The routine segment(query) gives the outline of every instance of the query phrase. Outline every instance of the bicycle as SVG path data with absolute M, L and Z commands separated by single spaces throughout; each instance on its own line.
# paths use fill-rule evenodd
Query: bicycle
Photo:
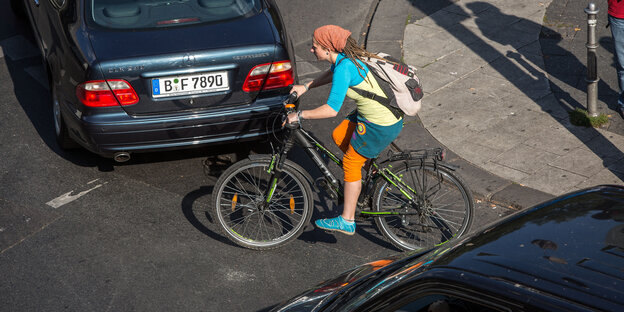
M 212 195 L 212 205 L 222 232 L 235 243 L 243 247 L 260 250 L 276 248 L 289 242 L 298 237 L 310 220 L 313 208 L 312 185 L 316 184 L 323 188 L 334 201 L 342 198 L 342 185 L 329 169 L 319 152 L 341 167 L 343 162 L 297 123 L 286 123 L 284 137 L 271 155 L 253 155 L 234 164 L 223 172 L 216 183 Z M 429 248 L 443 244 L 467 232 L 473 220 L 474 201 L 471 193 L 461 178 L 453 173 L 456 168 L 443 162 L 444 152 L 441 148 L 402 151 L 392 142 L 393 149 L 385 160 L 372 159 L 364 179 L 356 213 L 359 220 L 372 217 L 384 237 L 397 247 L 404 250 L 413 250 Z M 301 166 L 286 158 L 295 144 L 301 146 L 323 174 L 315 181 Z M 282 121 L 288 113 L 294 112 L 297 96 L 294 92 L 284 102 Z

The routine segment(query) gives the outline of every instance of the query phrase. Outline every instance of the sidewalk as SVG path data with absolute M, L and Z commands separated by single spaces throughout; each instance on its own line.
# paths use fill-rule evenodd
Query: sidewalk
M 584 55 L 587 24 L 579 24 L 586 16 L 582 9 L 568 7 L 568 0 L 523 1 L 489 0 L 459 0 L 426 17 L 410 17 L 407 24 L 397 16 L 405 13 L 405 5 L 418 6 L 417 2 L 387 0 L 381 2 L 373 20 L 366 47 L 371 51 L 392 50 L 402 43 L 403 58 L 408 63 L 416 65 L 426 93 L 419 118 L 408 119 L 401 138 L 416 146 L 441 144 L 458 156 L 450 161 L 461 165 L 460 173 L 467 181 L 477 196 L 523 207 L 528 207 L 552 196 L 599 184 L 623 184 L 624 174 L 623 152 L 624 138 L 617 130 L 622 122 L 617 114 L 611 113 L 605 103 L 609 98 L 602 95 L 598 110 L 611 114 L 612 124 L 602 129 L 578 127 L 569 123 L 568 111 L 585 104 L 583 80 L 585 58 L 576 56 L 576 62 L 569 61 L 576 55 Z M 573 31 L 563 36 L 555 44 L 549 41 L 548 67 L 545 65 L 540 38 L 545 14 L 552 2 L 558 20 L 566 20 L 575 15 L 574 21 L 561 28 L 545 28 L 551 33 Z M 611 64 L 605 61 L 607 53 L 600 52 L 601 76 L 616 76 Z M 387 29 L 404 29 L 402 41 L 394 39 L 396 33 Z M 436 140 L 426 138 L 426 131 Z M 605 89 L 606 82 L 602 82 L 601 90 Z M 577 79 L 571 83 L 568 76 Z M 605 35 L 601 42 L 608 42 Z M 600 22 L 598 28 L 605 28 Z

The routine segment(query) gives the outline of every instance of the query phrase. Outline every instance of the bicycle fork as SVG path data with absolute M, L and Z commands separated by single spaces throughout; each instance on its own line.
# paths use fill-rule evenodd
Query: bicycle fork
M 278 153 L 272 154 L 271 161 L 267 170 L 270 175 L 269 180 L 269 186 L 265 194 L 263 204 L 262 202 L 261 208 L 263 209 L 267 208 L 273 197 L 275 191 L 277 187 L 284 163 L 287 157 L 289 150 L 293 147 L 294 143 L 290 137 L 285 144 L 283 149 Z

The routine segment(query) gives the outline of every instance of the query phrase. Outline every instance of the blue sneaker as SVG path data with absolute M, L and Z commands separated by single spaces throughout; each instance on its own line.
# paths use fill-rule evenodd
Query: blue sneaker
M 337 231 L 349 235 L 353 235 L 355 232 L 355 226 L 356 228 L 355 222 L 349 222 L 342 218 L 342 216 L 338 216 L 338 217 L 326 219 L 320 219 L 315 221 L 315 225 L 320 228 L 326 230 L 333 231 Z

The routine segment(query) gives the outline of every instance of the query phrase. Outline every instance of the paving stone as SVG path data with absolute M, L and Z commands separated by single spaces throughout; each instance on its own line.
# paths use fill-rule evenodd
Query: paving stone
M 422 106 L 423 108 L 420 114 L 427 114 L 429 109 L 447 110 L 453 107 L 457 107 L 457 103 L 473 103 L 476 99 L 476 94 L 474 93 L 468 88 L 455 87 L 453 93 L 445 92 L 436 92 L 429 94 L 425 95 L 422 100 Z
M 541 47 L 540 43 L 537 39 L 536 41 L 533 41 L 530 43 L 517 50 L 519 54 L 526 55 L 531 55 L 538 56 L 543 58 L 544 56 Z
M 445 121 L 440 122 L 427 127 L 432 135 L 433 135 L 441 141 L 450 148 L 455 148 L 459 145 L 463 145 L 467 142 L 479 142 L 477 141 L 467 141 L 471 138 L 478 134 L 477 132 L 469 129 L 461 128 L 459 126 L 451 124 Z
M 599 172 L 591 177 L 576 185 L 576 189 L 581 189 L 585 188 L 592 187 L 599 185 L 609 184 L 622 185 L 624 184 L 624 167 L 621 167 L 617 170 L 613 168 L 615 166 L 611 166 L 607 168 L 604 168 Z
M 482 59 L 488 63 L 505 56 L 505 55 L 509 49 L 509 47 L 500 43 L 484 40 L 479 40 L 467 45 L 466 47 L 476 54 Z
M 583 90 L 579 90 L 576 87 L 584 83 L 585 83 L 584 75 L 571 73 L 567 74 L 555 74 L 549 73 L 548 77 L 552 91 L 559 96 L 556 98 L 563 98 L 565 97 L 574 98 L 574 102 L 579 103 L 580 107 L 580 96 L 587 96 Z M 570 95 L 570 90 L 576 90 L 580 91 Z M 569 99 L 566 103 L 570 103 Z
M 608 166 L 615 162 L 623 161 L 621 160 L 624 159 L 624 153 L 621 148 L 622 145 L 616 145 L 612 143 L 609 139 L 601 135 L 599 135 L 594 138 L 586 143 L 586 148 L 588 149 L 598 157 L 603 160 L 604 166 Z M 591 174 L 588 170 L 585 174 Z M 590 167 L 586 170 L 594 169 Z
M 543 112 L 532 110 L 527 110 L 524 108 L 517 106 L 512 106 L 517 108 L 518 110 L 514 111 L 510 116 L 498 123 L 496 127 L 503 128 L 516 132 L 527 132 L 525 133 L 535 134 L 535 129 L 543 129 L 560 122 L 549 114 Z M 514 104 L 511 102 L 510 106 Z
M 491 160 L 494 162 L 526 173 L 533 174 L 538 172 L 548 163 L 553 161 L 560 156 L 549 152 L 538 149 L 525 145 L 519 145 L 499 155 Z
M 468 16 L 464 14 L 458 14 L 444 9 L 434 13 L 429 16 L 416 21 L 412 24 L 438 30 L 450 27 L 456 25 L 460 21 L 464 19 L 468 18 Z
M 410 33 L 408 34 L 406 29 L 406 35 L 417 38 L 420 38 L 419 41 L 411 44 L 406 40 L 405 47 L 406 49 L 413 48 L 421 55 L 429 57 L 435 57 L 439 59 L 456 51 L 461 49 L 466 45 L 478 40 L 479 38 L 476 36 L 469 30 L 463 27 L 456 27 L 462 25 L 457 25 L 443 31 L 437 32 L 433 34 L 428 33 L 425 35 L 417 33 Z M 424 32 L 427 29 L 420 29 Z M 426 42 L 426 44 L 421 43 Z
M 561 38 L 551 37 L 543 37 L 546 35 L 542 35 L 539 40 L 542 50 L 543 54 L 548 56 L 557 55 L 561 56 L 570 55 L 575 55 L 568 50 L 576 43 L 571 40 L 565 40 Z M 548 31 L 547 27 L 543 27 L 541 32 Z
M 491 4 L 485 2 L 479 1 L 459 1 L 443 9 L 443 11 L 450 12 L 464 16 L 470 16 L 474 15 L 479 14 L 486 11 L 491 8 Z M 468 6 L 469 5 L 472 7 L 468 8 Z
M 577 189 L 577 185 L 586 180 L 586 178 L 571 172 L 550 166 L 546 166 L 539 171 L 540 174 L 532 175 L 520 181 L 520 184 L 551 194 L 558 196 Z
M 480 132 L 488 130 L 487 135 L 491 131 L 495 132 L 496 130 L 494 127 L 500 120 L 506 118 L 508 114 L 503 110 L 495 109 L 485 106 L 480 106 L 486 104 L 486 102 L 479 101 L 473 104 L 472 107 L 467 107 L 462 111 L 456 114 L 451 122 L 456 125 L 462 128 L 462 129 Z
M 582 146 L 572 150 L 568 153 L 552 162 L 548 165 L 572 172 L 585 177 L 588 178 L 599 173 L 603 169 L 623 159 L 624 155 L 616 153 L 608 155 L 600 155 L 586 146 Z
M 581 75 L 585 77 L 586 69 L 584 65 L 575 55 L 571 54 L 563 55 L 554 54 L 552 55 L 548 55 L 549 61 L 550 62 L 546 62 L 546 69 L 549 74 L 558 77 L 567 75 Z
M 507 80 L 512 83 L 516 90 L 532 98 L 539 98 L 550 92 L 549 87 L 549 81 L 544 70 L 538 66 L 543 64 L 533 62 L 517 53 L 511 52 L 507 57 L 498 59 L 490 64 L 490 67 L 484 67 L 483 74 Z
M 475 133 L 475 135 L 470 135 L 466 138 L 466 142 L 479 142 L 479 144 L 486 146 L 495 146 L 506 151 L 520 144 L 530 138 L 534 137 L 536 133 L 530 132 L 520 132 L 500 127 L 497 124 L 485 130 Z
M 459 144 L 452 146 L 447 146 L 461 157 L 471 162 L 478 166 L 481 166 L 495 159 L 501 155 L 505 153 L 505 151 L 497 147 L 491 146 L 484 146 L 477 143 L 473 143 L 469 144 Z M 441 142 L 445 142 L 442 139 Z
M 609 171 L 616 175 L 620 178 L 624 180 L 624 162 L 620 162 L 622 161 L 611 164 L 608 168 L 607 166 L 607 168 Z M 601 174 L 597 174 L 597 176 L 599 175 Z
M 422 84 L 423 90 L 431 90 L 428 92 L 434 92 L 443 87 L 458 79 L 458 77 L 451 75 L 437 72 L 437 71 L 428 70 L 427 68 L 423 68 L 417 71 L 420 78 L 422 76 Z
M 555 118 L 560 119 L 564 119 L 569 117 L 569 112 L 571 109 L 561 103 L 557 100 L 553 94 L 550 94 L 534 102 L 540 107 L 542 111 L 549 114 Z
M 480 165 L 483 167 L 482 168 L 489 172 L 501 177 L 507 179 L 511 181 L 520 181 L 530 176 L 528 173 L 523 172 L 516 169 L 512 168 L 490 161 Z
M 562 156 L 568 155 L 571 151 L 585 145 L 582 141 L 572 133 L 570 133 L 565 127 L 559 126 L 561 127 L 548 127 L 540 130 L 531 138 L 523 142 L 526 145 L 555 154 Z
M 487 64 L 487 61 L 483 59 L 477 54 L 466 48 L 463 48 L 443 57 L 427 67 L 427 69 L 454 76 L 461 77 Z

